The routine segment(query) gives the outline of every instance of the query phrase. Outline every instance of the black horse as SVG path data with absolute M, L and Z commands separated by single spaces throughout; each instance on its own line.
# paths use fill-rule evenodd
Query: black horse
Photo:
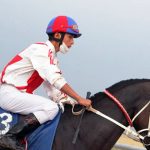
M 62 116 L 58 127 L 53 145 L 53 150 L 110 150 L 114 145 L 122 134 L 124 130 L 113 123 L 91 112 L 86 111 L 84 115 L 82 120 L 79 134 L 76 143 L 72 145 L 72 140 L 79 121 L 80 116 L 73 116 L 71 112 L 71 106 L 66 106 L 65 112 Z M 110 92 L 119 99 L 132 119 L 140 110 L 144 106 L 150 101 L 150 80 L 146 79 L 138 79 L 132 80 L 122 81 L 114 85 L 107 89 Z M 128 123 L 123 114 L 116 104 L 103 92 L 99 92 L 91 97 L 93 107 L 98 110 L 116 120 L 126 126 L 128 126 Z M 149 120 L 150 110 L 150 105 L 135 119 L 135 122 L 133 122 L 134 128 L 138 131 L 142 129 L 147 129 Z M 150 144 L 150 137 L 147 137 L 148 132 L 147 130 L 140 135 L 147 136 L 146 142 Z M 150 150 L 150 146 L 146 146 L 147 149 Z
M 122 134 L 124 130 L 115 124 L 89 111 L 85 111 L 83 118 L 81 123 L 80 130 L 77 140 L 75 144 L 72 143 L 73 138 L 81 116 L 74 116 L 71 111 L 72 106 L 71 108 L 70 104 L 65 106 L 65 111 L 62 115 L 57 129 L 52 149 L 55 150 L 110 150 L 114 145 Z M 119 99 L 132 119 L 141 109 L 144 106 L 150 101 L 150 80 L 146 79 L 136 79 L 134 80 L 130 80 L 122 81 L 114 85 L 107 89 L 111 93 L 117 98 Z M 103 92 L 100 92 L 90 97 L 92 101 L 92 107 L 100 111 L 110 117 L 116 120 L 122 124 L 128 127 L 128 122 L 123 113 L 117 105 Z M 35 149 L 42 150 L 49 150 L 49 145 L 37 143 L 32 146 L 33 143 L 41 138 L 45 140 L 50 141 L 49 138 L 50 133 L 46 129 L 52 125 L 48 124 L 52 122 L 48 122 L 42 125 L 35 131 L 30 135 L 28 140 L 29 146 L 28 150 L 35 150 Z M 142 129 L 148 129 L 149 120 L 150 112 L 150 104 L 144 111 L 137 117 L 133 123 L 134 127 L 138 131 Z M 5 119 L 5 124 L 0 120 L 2 124 L 5 128 L 6 131 L 8 126 L 6 123 L 10 123 L 11 117 L 8 113 L 0 113 L 0 118 Z M 141 135 L 145 136 L 144 142 L 147 144 L 146 149 L 150 150 L 150 139 L 149 135 L 150 131 L 147 130 L 141 133 Z M 14 122 L 15 121 L 14 117 L 14 113 L 13 118 Z M 41 145 L 40 149 L 39 148 L 39 144 Z M 35 134 L 35 132 L 38 133 L 40 134 Z M 46 146 L 46 148 L 43 147 Z

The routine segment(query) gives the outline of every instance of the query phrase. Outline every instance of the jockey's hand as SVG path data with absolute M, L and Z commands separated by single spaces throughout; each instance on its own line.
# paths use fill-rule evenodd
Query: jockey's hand
M 92 102 L 91 101 L 90 99 L 80 98 L 78 101 L 79 104 L 85 106 L 86 107 L 90 107 Z

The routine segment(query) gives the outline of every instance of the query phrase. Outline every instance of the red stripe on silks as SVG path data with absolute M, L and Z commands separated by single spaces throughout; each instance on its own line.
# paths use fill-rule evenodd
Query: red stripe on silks
M 16 55 L 5 67 L 2 72 L 1 79 L 2 84 L 3 82 L 3 77 L 5 74 L 5 72 L 8 66 L 15 63 L 21 61 L 19 60 L 23 60 L 21 59 L 23 58 L 18 55 Z
M 38 87 L 42 84 L 43 80 L 39 75 L 40 74 L 36 71 L 34 71 L 34 72 L 27 82 L 28 84 L 26 91 L 28 93 L 33 93 L 34 90 L 38 88 L 36 87 Z
M 34 43 L 37 44 L 46 45 L 47 47 L 47 44 L 43 42 L 36 42 L 38 43 Z
M 37 89 L 37 87 L 39 87 L 43 81 L 43 80 L 39 75 L 37 71 L 34 71 L 34 72 L 28 80 L 27 83 L 29 85 L 25 86 L 16 86 L 17 89 L 22 90 L 26 90 L 26 92 L 32 94 L 35 89 Z
M 129 115 L 119 100 L 108 91 L 106 90 L 104 90 L 104 93 L 109 97 L 116 103 L 123 113 L 128 122 L 131 127 L 133 127 L 133 124 L 131 119 Z
M 22 90 L 27 88 L 27 86 L 15 86 L 17 89 Z
M 52 53 L 53 52 L 49 50 L 48 57 L 50 57 L 50 64 L 54 64 L 54 59 Z
M 28 80 L 27 83 L 29 85 L 25 86 L 15 86 L 17 89 L 22 90 L 26 90 L 26 92 L 32 94 L 35 89 L 36 89 L 42 84 L 43 80 L 39 75 L 37 71 L 34 71 L 34 72 Z

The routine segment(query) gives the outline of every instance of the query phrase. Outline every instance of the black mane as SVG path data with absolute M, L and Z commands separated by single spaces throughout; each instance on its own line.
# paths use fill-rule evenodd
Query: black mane
M 127 80 L 123 80 L 115 84 L 114 84 L 111 86 L 105 89 L 112 93 L 126 87 L 127 86 L 129 86 L 135 84 L 146 82 L 150 82 L 150 79 L 129 79 Z M 103 93 L 105 92 L 99 92 L 97 93 L 92 96 L 91 95 L 91 99 L 95 99 L 97 97 L 101 98 L 100 99 L 104 97 L 105 96 L 107 96 Z
M 109 90 L 107 91 L 113 92 L 117 90 L 119 90 L 126 87 L 127 86 L 128 86 L 141 83 L 144 82 L 150 82 L 150 79 L 131 79 L 127 80 L 123 80 L 113 85 L 106 89 Z

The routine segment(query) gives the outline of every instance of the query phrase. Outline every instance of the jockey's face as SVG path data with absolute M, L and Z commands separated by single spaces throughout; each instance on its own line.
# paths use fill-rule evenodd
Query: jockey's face
M 68 48 L 70 48 L 74 43 L 74 36 L 70 34 L 66 33 L 64 37 L 63 42 L 65 43 Z
M 63 41 L 64 44 L 65 42 L 65 44 L 69 49 L 74 43 L 74 36 L 70 34 L 66 33 L 65 33 Z M 51 41 L 55 48 L 56 52 L 58 52 L 60 48 L 60 47 L 59 43 L 53 40 L 54 41 Z M 61 34 L 58 32 L 54 34 L 54 37 L 57 39 L 61 39 Z

